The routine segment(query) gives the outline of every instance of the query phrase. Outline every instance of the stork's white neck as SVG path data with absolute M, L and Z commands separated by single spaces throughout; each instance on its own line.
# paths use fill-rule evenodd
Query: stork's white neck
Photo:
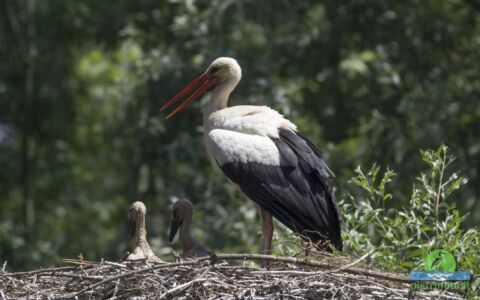
M 212 93 L 211 99 L 208 100 L 204 107 L 203 113 L 204 121 L 204 126 L 208 125 L 208 119 L 211 114 L 217 111 L 227 107 L 228 100 L 230 95 L 238 84 L 241 78 L 241 70 L 236 70 L 232 75 L 232 77 L 216 86 Z

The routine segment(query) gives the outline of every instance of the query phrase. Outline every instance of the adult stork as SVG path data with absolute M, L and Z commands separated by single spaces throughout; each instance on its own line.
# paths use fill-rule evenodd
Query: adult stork
M 228 178 L 239 186 L 246 195 L 260 206 L 263 225 L 263 253 L 270 254 L 273 232 L 272 215 L 291 230 L 314 243 L 320 248 L 327 249 L 326 242 L 330 242 L 336 249 L 342 250 L 341 227 L 338 209 L 328 181 L 334 175 L 322 158 L 316 146 L 306 137 L 297 131 L 297 127 L 276 111 L 266 106 L 239 106 L 227 107 L 228 98 L 241 79 L 241 69 L 235 58 L 221 57 L 212 62 L 205 72 L 187 86 L 160 109 L 162 111 L 197 88 L 184 102 L 168 115 L 167 119 L 179 112 L 205 92 L 213 91 L 211 99 L 207 101 L 203 111 L 204 135 L 207 150 Z

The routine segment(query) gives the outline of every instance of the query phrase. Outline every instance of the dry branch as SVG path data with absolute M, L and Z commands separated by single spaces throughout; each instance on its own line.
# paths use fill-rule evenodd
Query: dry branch
M 177 293 L 188 288 L 194 284 L 199 282 L 203 282 L 207 280 L 207 278 L 197 278 L 195 279 L 190 281 L 186 283 L 180 285 L 176 287 L 169 290 L 160 296 L 159 299 L 164 299 Z

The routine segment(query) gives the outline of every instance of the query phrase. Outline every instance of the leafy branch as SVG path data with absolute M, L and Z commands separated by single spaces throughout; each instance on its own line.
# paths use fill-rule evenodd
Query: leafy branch
M 460 214 L 455 204 L 449 201 L 452 194 L 467 183 L 467 179 L 456 172 L 451 172 L 450 168 L 455 159 L 449 152 L 447 146 L 443 145 L 436 150 L 420 151 L 421 157 L 428 167 L 427 171 L 421 174 L 413 185 L 413 191 L 409 200 L 409 206 L 398 209 L 393 207 L 389 208 L 386 204 L 396 197 L 388 191 L 388 185 L 392 182 L 396 175 L 394 171 L 388 169 L 381 175 L 379 165 L 374 165 L 365 173 L 359 165 L 355 171 L 356 175 L 350 182 L 361 190 L 353 190 L 348 198 L 341 202 L 345 224 L 345 228 L 343 236 L 347 247 L 352 253 L 361 253 L 376 246 L 379 251 L 372 257 L 380 266 L 393 271 L 408 271 L 421 268 L 423 263 L 423 259 L 428 252 L 436 248 L 443 248 L 454 253 L 458 261 L 458 267 L 476 273 L 480 272 L 480 234 L 477 229 L 463 230 L 462 226 L 465 216 Z

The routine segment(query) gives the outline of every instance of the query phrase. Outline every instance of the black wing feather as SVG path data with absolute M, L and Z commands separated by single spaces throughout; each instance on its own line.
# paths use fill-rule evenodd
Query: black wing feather
M 272 166 L 259 163 L 248 163 L 230 162 L 220 166 L 223 171 L 233 182 L 237 183 L 245 194 L 263 208 L 268 211 L 278 220 L 293 231 L 309 238 L 314 242 L 329 241 L 338 249 L 342 250 L 341 229 L 338 209 L 327 179 L 334 176 L 332 172 L 321 158 L 318 149 L 305 137 L 295 132 L 284 129 L 279 129 L 279 138 L 273 140 L 278 148 L 283 162 L 283 166 Z

